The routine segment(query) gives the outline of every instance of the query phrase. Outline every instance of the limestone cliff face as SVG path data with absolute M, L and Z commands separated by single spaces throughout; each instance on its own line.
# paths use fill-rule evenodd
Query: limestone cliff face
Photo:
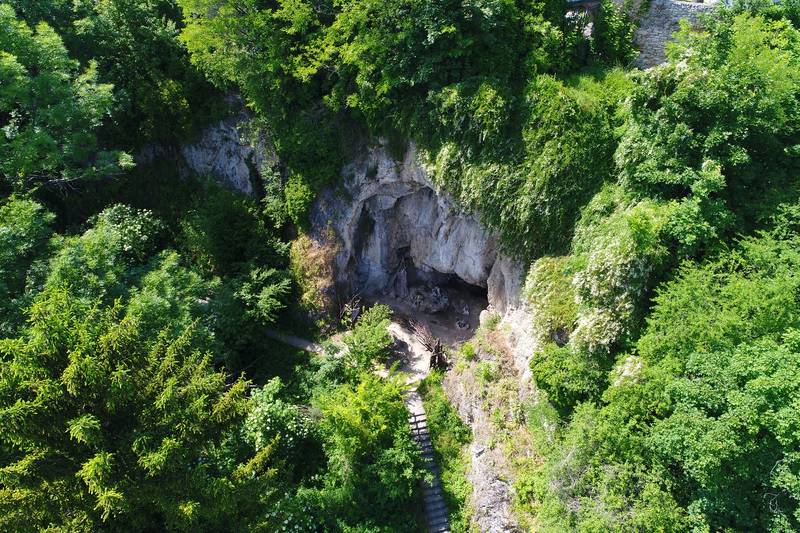
M 498 250 L 498 241 L 495 235 L 481 226 L 475 216 L 463 212 L 444 194 L 437 190 L 418 161 L 413 145 L 399 161 L 392 158 L 384 147 L 375 145 L 343 168 L 343 188 L 325 190 L 313 209 L 312 224 L 316 230 L 332 228 L 341 242 L 341 249 L 336 259 L 339 278 L 356 291 L 382 291 L 404 257 L 410 257 L 416 267 L 423 271 L 454 274 L 468 283 L 487 288 L 490 304 L 500 313 L 519 305 L 519 295 L 523 271 L 522 266 L 504 257 Z
M 323 191 L 312 211 L 313 233 L 325 240 L 332 229 L 339 246 L 334 268 L 339 282 L 351 291 L 380 293 L 389 287 L 402 261 L 411 261 L 416 269 L 432 273 L 456 275 L 465 282 L 486 288 L 490 310 L 502 316 L 499 328 L 512 366 L 508 373 L 513 398 L 525 388 L 530 376 L 528 362 L 534 350 L 534 338 L 530 331 L 532 319 L 522 296 L 525 266 L 503 254 L 496 234 L 482 226 L 477 216 L 462 211 L 444 192 L 437 189 L 420 163 L 413 145 L 398 159 L 392 157 L 384 146 L 377 145 L 365 150 L 344 167 L 342 186 Z M 516 521 L 511 510 L 512 483 L 504 454 L 492 444 L 492 423 L 485 399 L 476 393 L 475 379 L 466 374 L 448 373 L 445 390 L 461 416 L 473 429 L 474 440 L 471 450 L 470 480 L 473 486 L 472 504 L 474 508 L 473 522 L 479 531 L 493 532 L 517 531 Z M 507 400 L 497 401 L 508 410 Z
M 383 145 L 368 148 L 343 168 L 343 187 L 323 191 L 312 212 L 312 226 L 317 233 L 331 228 L 341 244 L 335 267 L 338 280 L 354 292 L 379 292 L 385 289 L 404 258 L 410 258 L 414 266 L 422 271 L 456 275 L 465 282 L 486 288 L 490 307 L 507 321 L 520 349 L 516 356 L 518 369 L 526 373 L 530 354 L 526 331 L 529 322 L 522 296 L 525 266 L 503 254 L 496 234 L 482 226 L 475 215 L 463 212 L 443 191 L 439 192 L 418 160 L 416 148 L 412 144 L 400 160 L 394 159 Z
M 258 187 L 273 177 L 265 175 L 267 170 L 279 162 L 274 149 L 264 132 L 250 126 L 250 114 L 243 110 L 207 127 L 197 139 L 177 147 L 166 147 L 158 145 L 147 146 L 136 155 L 136 162 L 140 165 L 147 165 L 158 159 L 170 159 L 175 161 L 181 171 L 185 173 L 192 172 L 201 176 L 206 176 L 214 178 L 226 186 L 250 196 L 258 195 Z M 241 103 L 233 102 L 232 106 L 241 106 Z

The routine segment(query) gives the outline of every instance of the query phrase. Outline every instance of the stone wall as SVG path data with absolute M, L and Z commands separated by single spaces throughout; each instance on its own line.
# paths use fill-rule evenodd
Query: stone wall
M 696 25 L 701 14 L 713 12 L 717 8 L 718 2 L 714 0 L 701 3 L 676 0 L 651 0 L 647 12 L 640 18 L 635 37 L 636 44 L 640 51 L 636 64 L 640 68 L 646 69 L 664 62 L 666 58 L 665 53 L 666 43 L 671 40 L 673 33 L 679 29 L 679 20 L 684 19 Z

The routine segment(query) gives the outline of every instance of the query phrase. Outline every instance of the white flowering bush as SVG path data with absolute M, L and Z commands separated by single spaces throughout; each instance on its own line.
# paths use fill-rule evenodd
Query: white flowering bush
M 117 204 L 105 209 L 91 220 L 93 228 L 86 233 L 87 238 L 95 234 L 99 234 L 106 240 L 105 244 L 114 248 L 123 255 L 135 261 L 142 261 L 154 252 L 164 225 L 148 210 L 138 209 L 122 204 Z
M 254 390 L 251 396 L 251 402 L 252 408 L 243 425 L 242 432 L 246 441 L 258 451 L 264 448 L 277 438 L 277 446 L 283 456 L 299 457 L 303 449 L 313 437 L 314 431 L 312 422 L 307 414 L 300 407 L 281 398 L 284 386 L 279 377 L 275 377 L 269 381 L 261 388 Z
M 118 204 L 108 208 L 90 220 L 91 227 L 80 236 L 65 238 L 58 254 L 52 259 L 47 286 L 68 286 L 77 294 L 87 297 L 115 298 L 123 295 L 129 282 L 137 273 L 135 267 L 141 265 L 158 249 L 164 225 L 149 211 Z
M 576 292 L 579 309 L 575 331 L 571 341 L 577 349 L 599 354 L 608 354 L 613 346 L 626 338 L 634 326 L 653 273 L 667 256 L 668 252 L 662 241 L 662 233 L 674 208 L 674 203 L 659 203 L 652 201 L 643 201 L 625 209 L 620 209 L 604 220 L 592 230 L 593 238 L 589 244 L 585 268 L 575 275 L 573 281 Z

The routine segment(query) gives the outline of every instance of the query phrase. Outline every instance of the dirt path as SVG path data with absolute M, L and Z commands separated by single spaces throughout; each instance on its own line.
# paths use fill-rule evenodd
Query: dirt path
M 427 425 L 427 418 L 421 397 L 417 390 L 418 383 L 428 375 L 430 354 L 405 321 L 395 316 L 388 329 L 396 340 L 396 353 L 400 362 L 399 370 L 406 374 L 409 389 L 405 397 L 405 403 L 409 413 L 409 423 L 413 437 L 421 448 L 425 467 L 433 477 L 431 484 L 421 480 L 420 485 L 423 495 L 423 503 L 428 531 L 432 533 L 449 533 L 450 528 L 446 504 L 441 484 L 439 471 L 434 459 L 433 448 Z
M 308 340 L 293 335 L 280 332 L 268 328 L 267 332 L 267 336 L 274 339 L 299 349 L 315 353 L 322 353 L 323 351 L 322 347 L 318 344 Z

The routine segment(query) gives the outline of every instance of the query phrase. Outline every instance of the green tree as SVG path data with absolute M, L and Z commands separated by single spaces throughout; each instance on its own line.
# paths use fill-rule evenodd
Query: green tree
M 138 276 L 142 274 L 146 263 L 162 244 L 163 226 L 148 210 L 139 210 L 118 204 L 104 210 L 90 221 L 91 226 L 82 235 L 66 238 L 50 262 L 50 269 L 45 286 L 66 286 L 74 293 L 92 300 L 102 296 L 108 302 L 125 295 Z
M 112 86 L 98 83 L 96 66 L 92 63 L 82 72 L 78 73 L 78 63 L 70 58 L 60 38 L 51 27 L 44 23 L 37 25 L 35 31 L 16 18 L 13 9 L 0 3 L 0 115 L 0 178 L 19 191 L 27 191 L 43 185 L 64 186 L 74 181 L 113 175 L 132 165 L 132 159 L 126 153 L 102 150 L 95 133 L 102 120 L 110 112 L 112 101 Z
M 773 530 L 794 530 L 800 525 L 800 413 L 798 406 L 800 395 L 800 333 L 793 329 L 785 332 L 780 341 L 766 340 L 740 345 L 731 351 L 692 354 L 687 362 L 685 376 L 669 384 L 668 392 L 674 404 L 671 414 L 654 425 L 647 443 L 666 468 L 673 472 L 692 519 L 710 529 L 732 528 L 740 531 Z
M 62 0 L 6 0 L 31 27 L 45 21 L 62 37 L 71 56 L 83 65 L 95 62 L 100 80 L 114 85 L 114 100 L 111 120 L 104 120 L 103 131 L 105 141 L 133 148 L 147 142 L 167 143 L 181 141 L 218 114 L 225 107 L 224 100 L 190 63 L 186 49 L 177 38 L 183 21 L 175 0 L 105 0 L 89 2 L 66 2 Z
M 622 182 L 639 194 L 665 199 L 683 199 L 684 206 L 677 220 L 673 238 L 691 254 L 703 248 L 702 244 L 731 229 L 751 231 L 771 217 L 777 203 L 794 200 L 798 194 L 796 177 L 800 164 L 800 56 L 797 45 L 800 33 L 784 20 L 771 21 L 759 16 L 728 14 L 717 20 L 709 19 L 705 33 L 698 34 L 685 24 L 670 52 L 670 64 L 642 75 L 629 101 L 627 122 L 616 157 Z
M 35 263 L 41 266 L 48 250 L 48 241 L 52 233 L 51 225 L 54 216 L 42 206 L 34 201 L 13 197 L 0 204 L 0 336 L 13 335 L 20 324 L 26 307 L 30 304 L 30 299 L 41 276 L 31 270 Z
M 2 449 L 0 520 L 4 529 L 37 531 L 47 526 L 80 531 L 170 529 L 229 528 L 257 514 L 271 494 L 268 446 L 247 461 L 230 466 L 213 460 L 215 450 L 247 413 L 246 382 L 240 379 L 229 383 L 224 373 L 213 370 L 210 354 L 193 349 L 192 328 L 183 329 L 177 337 L 165 332 L 154 338 L 142 333 L 138 319 L 118 304 L 109 307 L 70 296 L 68 292 L 58 287 L 45 290 L 30 311 L 30 329 L 19 338 L 2 341 L 0 348 L 4 361 L 0 369 L 0 418 Z
M 354 327 L 342 339 L 346 349 L 344 356 L 347 362 L 354 372 L 363 372 L 372 370 L 375 363 L 384 361 L 388 357 L 390 348 L 394 341 L 388 330 L 390 323 L 391 310 L 385 305 L 377 304 L 366 310 L 358 319 Z
M 393 522 L 408 525 L 406 512 L 414 494 L 417 482 L 423 475 L 420 451 L 412 439 L 407 421 L 407 411 L 403 401 L 404 384 L 401 376 L 394 375 L 385 380 L 370 372 L 360 376 L 356 385 L 344 385 L 319 398 L 318 403 L 322 415 L 319 426 L 328 463 L 325 479 L 324 497 L 332 512 L 351 524 L 371 519 L 380 523 Z
M 800 245 L 798 207 L 783 209 L 772 231 L 742 240 L 736 248 L 702 264 L 685 263 L 672 281 L 660 287 L 644 333 L 635 344 L 634 354 L 621 353 L 599 405 L 579 403 L 551 456 L 540 470 L 534 500 L 542 520 L 554 528 L 624 530 L 791 531 L 799 527 L 797 479 L 797 380 L 800 304 L 796 297 L 800 288 Z

